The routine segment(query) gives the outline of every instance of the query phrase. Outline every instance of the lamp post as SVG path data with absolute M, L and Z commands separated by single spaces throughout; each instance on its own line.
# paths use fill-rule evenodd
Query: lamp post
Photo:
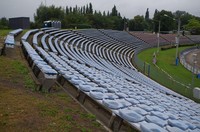
M 152 20 L 158 22 L 159 23 L 157 37 L 157 54 L 159 52 L 160 42 L 160 27 L 161 21 L 159 20 L 160 21 L 156 20 Z M 153 21 L 153 23 L 154 23 L 154 22 Z
M 192 78 L 192 89 L 194 86 L 194 81 L 195 69 L 195 65 L 197 62 L 197 54 L 193 54 L 193 65 Z
M 178 27 L 177 38 L 176 51 L 176 67 L 178 64 L 178 60 L 179 62 L 178 57 L 178 49 L 179 45 L 180 33 L 180 24 L 181 26 L 180 16 L 178 19 Z
M 176 66 L 177 66 L 179 61 L 178 56 L 178 50 L 179 44 L 180 34 L 180 30 L 181 22 L 180 17 L 179 15 L 178 22 L 178 28 L 176 40 L 176 48 L 175 61 Z M 171 17 L 166 14 L 163 15 L 167 17 L 168 17 L 174 20 L 175 20 L 175 19 Z
M 157 50 L 157 54 L 159 51 L 160 39 L 160 25 L 161 21 L 159 19 L 159 23 L 158 34 L 157 35 L 158 39 Z

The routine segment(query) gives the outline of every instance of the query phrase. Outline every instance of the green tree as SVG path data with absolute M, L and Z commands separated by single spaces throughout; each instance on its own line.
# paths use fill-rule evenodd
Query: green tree
M 93 14 L 93 8 L 91 3 L 89 3 L 89 14 Z
M 67 5 L 66 8 L 66 14 L 69 14 L 69 9 Z
M 149 17 L 149 8 L 147 8 L 145 15 L 144 28 L 144 30 L 146 30 L 150 31 L 152 29 L 151 26 L 152 28 L 151 23 L 151 19 Z
M 9 22 L 7 18 L 6 17 L 2 17 L 0 20 L 0 29 L 8 29 L 9 27 Z
M 118 12 L 116 6 L 114 4 L 114 7 L 112 9 L 111 16 L 118 16 Z
M 134 19 L 130 19 L 132 20 L 129 20 L 128 26 L 129 24 L 129 29 L 130 31 L 134 31 L 135 29 L 135 23 Z
M 37 25 L 41 27 L 42 26 L 44 21 L 51 20 L 58 20 L 63 21 L 64 17 L 64 10 L 60 7 L 56 7 L 53 5 L 48 7 L 41 4 L 37 10 L 36 9 L 36 14 L 34 14 L 34 17 L 36 25 Z
M 158 12 L 160 11 L 155 11 L 153 20 L 155 25 L 154 28 L 155 26 L 155 30 L 153 31 L 157 32 L 158 30 L 159 25 L 158 27 L 158 21 L 161 21 L 160 30 L 163 31 L 170 31 L 178 28 L 176 28 L 177 23 L 176 23 L 177 21 L 173 19 L 175 19 L 173 14 L 171 13 L 173 12 L 162 10 L 162 11 Z
M 138 15 L 134 17 L 134 22 L 135 26 L 134 24 L 134 30 L 137 31 L 144 31 L 144 16 L 143 16 Z
M 178 20 L 180 17 L 181 23 L 181 29 L 183 29 L 184 25 L 187 25 L 188 24 L 190 19 L 194 19 L 195 17 L 192 15 L 184 11 L 181 11 L 177 10 L 177 11 L 173 13 L 174 17 Z M 176 28 L 178 28 L 177 26 Z
M 148 21 L 149 19 L 149 8 L 147 8 L 145 15 L 145 21 Z
M 186 26 L 185 24 L 185 28 L 191 32 L 191 34 L 196 34 L 197 35 L 198 34 L 199 36 L 200 32 L 200 21 L 199 21 L 195 19 L 193 19 L 189 20 L 189 22 Z

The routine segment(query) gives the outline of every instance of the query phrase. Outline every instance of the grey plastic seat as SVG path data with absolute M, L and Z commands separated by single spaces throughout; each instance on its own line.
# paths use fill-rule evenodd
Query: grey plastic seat
M 148 112 L 153 111 L 153 108 L 144 104 L 138 104 L 138 108 L 139 107 L 147 111 Z
M 118 98 L 124 98 L 128 97 L 128 95 L 124 93 L 116 92 L 116 95 L 120 97 Z
M 93 92 L 97 92 L 106 93 L 108 92 L 108 90 L 102 87 L 98 86 L 99 87 L 93 87 L 91 91 Z
M 102 92 L 96 92 L 90 91 L 89 95 L 93 98 L 97 100 L 103 100 L 105 96 Z
M 140 125 L 140 128 L 142 132 L 166 132 L 168 131 L 163 128 L 153 123 L 142 122 Z
M 6 47 L 14 48 L 15 42 L 14 36 L 9 34 L 10 35 L 7 35 L 4 43 L 6 44 Z
M 183 130 L 177 127 L 175 127 L 167 126 L 166 129 L 170 132 L 183 132 Z
M 86 83 L 78 78 L 74 77 L 71 77 L 73 78 L 69 81 L 74 85 L 77 85 L 84 84 Z
M 117 99 L 120 97 L 113 93 L 103 93 L 106 95 L 106 99 L 112 100 Z
M 81 83 L 79 85 L 79 89 L 83 91 L 88 92 L 92 89 L 92 86 L 90 85 L 85 84 Z
M 75 75 L 71 73 L 67 73 L 64 75 L 62 76 L 68 80 L 68 81 L 72 79 L 74 76 L 75 78 Z
M 167 113 L 165 113 L 157 111 L 152 111 L 151 114 L 152 115 L 156 116 L 162 119 L 167 120 L 169 117 Z
M 133 98 L 125 98 L 125 99 L 134 105 L 141 103 L 137 100 Z
M 148 112 L 143 109 L 142 109 L 138 107 L 130 107 L 128 108 L 132 111 L 134 111 L 139 114 L 144 116 L 148 114 Z
M 173 120 L 169 119 L 168 122 L 169 125 L 173 127 L 177 127 L 183 130 L 187 130 L 188 129 L 188 125 L 184 122 L 180 120 Z
M 144 116 L 141 115 L 131 110 L 123 109 L 124 110 L 119 110 L 119 115 L 124 119 L 130 122 L 131 122 L 135 123 L 140 122 L 144 120 Z
M 11 31 L 10 30 L 9 34 L 14 36 L 18 34 L 24 30 L 22 29 L 16 29 Z
M 144 119 L 148 122 L 150 122 L 158 125 L 162 127 L 165 127 L 163 126 L 167 125 L 167 120 L 164 120 L 156 116 L 148 116 L 150 115 L 146 116 L 146 119 Z
M 111 109 L 117 110 L 123 107 L 124 106 L 120 103 L 114 100 L 106 100 L 104 99 L 102 103 L 104 105 Z

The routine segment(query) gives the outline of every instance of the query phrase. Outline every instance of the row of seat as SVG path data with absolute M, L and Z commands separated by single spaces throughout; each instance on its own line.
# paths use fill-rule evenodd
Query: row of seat
M 86 38 L 83 32 L 82 36 L 73 31 L 68 31 L 60 33 L 50 34 L 55 31 L 49 31 L 44 40 L 46 42 L 48 39 L 51 43 L 45 43 L 49 48 L 47 51 L 39 42 L 43 40 L 37 37 L 37 44 L 32 47 L 43 60 L 39 61 L 39 63 L 44 63 L 55 69 L 58 74 L 58 78 L 63 78 L 68 81 L 81 91 L 104 107 L 110 110 L 113 114 L 118 116 L 131 125 L 141 131 L 149 131 L 153 130 L 160 131 L 200 131 L 200 105 L 164 87 L 148 78 L 140 73 L 133 67 L 128 67 L 126 64 L 122 65 L 124 58 L 119 59 L 122 54 L 114 54 L 112 50 L 117 49 L 119 50 L 122 48 L 118 41 L 119 48 L 117 44 L 111 48 L 103 48 L 107 44 L 105 39 L 105 45 L 101 44 L 103 37 L 97 41 L 90 41 L 93 40 L 98 40 L 93 37 L 91 40 L 88 35 Z M 50 44 L 54 47 L 57 52 L 52 51 Z M 121 53 L 127 50 L 121 50 Z M 46 34 L 42 34 L 41 38 Z M 60 82 L 62 86 L 65 84 Z M 36 32 L 34 35 L 38 36 Z M 110 39 L 111 44 L 112 39 Z M 122 53 L 126 55 L 128 54 Z
M 106 30 L 100 29 L 100 31 L 104 33 L 106 35 L 113 38 L 114 39 L 121 42 L 126 43 L 126 45 L 128 45 L 138 47 L 142 45 L 146 45 L 146 43 L 138 39 L 138 38 L 131 35 L 127 32 L 125 31 L 108 30 Z
M 39 89 L 45 91 L 50 91 L 51 88 L 55 82 L 57 78 L 57 71 L 56 71 L 49 65 L 45 62 L 44 58 L 45 57 L 40 55 L 45 55 L 45 51 L 40 47 L 38 45 L 38 40 L 37 36 L 40 34 L 42 34 L 42 31 L 41 31 L 38 33 L 34 34 L 33 41 L 34 49 L 26 40 L 28 39 L 29 35 L 34 33 L 40 30 L 37 29 L 35 30 L 31 30 L 24 34 L 24 36 L 22 36 L 22 42 L 21 40 L 23 52 L 29 64 L 33 71 L 33 72 L 38 79 L 40 81 L 41 85 Z
M 20 29 L 16 29 L 9 32 L 9 34 L 15 36 L 22 32 L 24 30 L 22 29 L 18 28 Z
M 13 38 L 24 30 L 22 29 L 18 29 L 10 31 L 8 35 L 6 37 L 4 42 L 6 46 L 6 47 L 10 48 L 14 48 L 15 42 L 15 38 Z
M 115 40 L 110 39 L 112 38 L 106 39 L 107 35 L 106 37 L 98 38 L 94 38 L 94 36 L 91 38 L 87 38 L 91 41 L 96 43 L 94 44 L 97 44 L 101 46 L 100 49 L 98 48 L 101 52 L 98 54 L 98 51 L 97 54 L 98 56 L 99 54 L 102 58 L 103 56 L 101 55 L 105 55 L 109 61 L 113 61 L 117 63 L 124 61 L 126 61 L 125 63 L 126 63 L 125 65 L 129 67 L 133 67 L 132 66 L 130 62 L 130 60 L 133 56 L 134 52 L 134 48 L 135 48 L 124 45 Z M 111 53 L 114 52 L 114 54 L 116 54 L 120 55 L 121 57 L 117 58 L 122 60 L 119 61 L 114 58 L 113 60 L 112 56 L 113 57 L 112 53 L 110 56 L 110 54 L 106 54 L 107 53 Z M 97 30 L 92 30 L 93 34 L 96 34 L 97 32 L 98 36 L 100 35 L 98 34 L 103 34 Z M 85 30 L 83 31 L 79 30 L 81 31 L 77 31 L 80 32 L 84 33 L 85 31 Z M 100 50 L 106 50 L 106 52 L 102 51 Z M 128 58 L 128 61 L 127 58 L 125 56 L 129 57 Z M 88 34 L 87 32 L 86 36 Z M 104 34 L 103 36 L 105 36 Z M 124 62 L 122 63 L 124 64 Z M 110 51 L 112 52 L 109 52 Z M 115 56 L 117 55 L 114 55 Z

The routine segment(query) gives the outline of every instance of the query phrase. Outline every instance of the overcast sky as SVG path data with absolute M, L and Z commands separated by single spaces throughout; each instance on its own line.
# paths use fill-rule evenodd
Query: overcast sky
M 200 0 L 0 0 L 0 18 L 3 17 L 9 18 L 12 17 L 30 17 L 31 21 L 33 21 L 33 16 L 36 10 L 42 2 L 48 6 L 51 5 L 62 6 L 64 9 L 66 6 L 70 6 L 74 7 L 75 5 L 82 6 L 87 4 L 91 2 L 93 6 L 93 9 L 103 11 L 111 11 L 112 7 L 116 4 L 117 9 L 121 14 L 121 16 L 124 16 L 128 18 L 132 18 L 137 15 L 144 15 L 146 11 L 147 8 L 149 8 L 150 16 L 151 17 L 153 16 L 155 9 L 158 9 L 159 11 L 164 10 L 175 12 L 177 10 L 185 11 L 189 13 L 200 17 Z

